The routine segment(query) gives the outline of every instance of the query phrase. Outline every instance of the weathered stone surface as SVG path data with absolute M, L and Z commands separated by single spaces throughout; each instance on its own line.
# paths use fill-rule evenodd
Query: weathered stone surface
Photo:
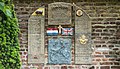
M 52 3 L 48 5 L 48 24 L 51 25 L 62 25 L 71 24 L 71 6 L 72 8 L 71 4 L 67 3 L 60 2 L 56 3 L 58 2 L 54 3 Z
M 49 55 L 48 59 L 48 63 L 51 64 L 70 64 L 71 62 L 71 39 L 67 38 L 59 38 L 55 39 L 49 39 L 48 50 L 48 57 Z
M 91 46 L 91 28 L 90 19 L 86 14 L 86 13 L 82 11 L 83 14 L 80 16 L 75 16 L 75 64 L 91 64 L 92 59 L 91 54 L 92 53 Z M 79 8 L 76 8 L 76 12 L 78 9 Z
M 45 59 L 44 54 L 44 17 L 38 16 L 31 16 L 29 20 L 28 27 L 28 63 L 44 63 L 44 57 Z

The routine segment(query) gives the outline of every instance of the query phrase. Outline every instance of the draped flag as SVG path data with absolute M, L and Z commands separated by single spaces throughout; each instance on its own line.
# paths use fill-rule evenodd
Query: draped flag
M 58 28 L 47 28 L 47 35 L 51 36 L 58 35 Z
M 73 28 L 62 28 L 62 35 L 73 35 Z

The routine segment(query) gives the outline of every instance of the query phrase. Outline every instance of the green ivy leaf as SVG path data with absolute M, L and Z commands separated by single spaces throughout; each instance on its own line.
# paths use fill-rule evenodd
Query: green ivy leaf
M 12 14 L 9 9 L 6 9 L 5 12 L 6 15 L 12 18 Z
M 5 69 L 1 63 L 0 61 L 0 69 Z
M 0 2 L 0 10 L 3 10 L 4 8 L 4 3 Z

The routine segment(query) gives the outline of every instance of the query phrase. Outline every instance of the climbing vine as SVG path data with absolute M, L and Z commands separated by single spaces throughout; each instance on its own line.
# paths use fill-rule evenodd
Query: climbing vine
M 12 5 L 10 0 L 1 0 L 0 3 L 0 69 L 20 69 L 20 56 L 19 52 L 20 46 L 19 48 L 18 34 L 19 32 L 18 23 L 17 19 L 15 15 L 13 3 Z

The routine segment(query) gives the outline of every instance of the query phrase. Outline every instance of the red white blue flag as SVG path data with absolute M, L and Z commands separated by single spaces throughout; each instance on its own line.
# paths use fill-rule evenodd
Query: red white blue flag
M 73 35 L 73 28 L 62 28 L 62 35 Z
M 54 35 L 58 35 L 58 28 L 47 28 L 47 35 L 54 36 Z

